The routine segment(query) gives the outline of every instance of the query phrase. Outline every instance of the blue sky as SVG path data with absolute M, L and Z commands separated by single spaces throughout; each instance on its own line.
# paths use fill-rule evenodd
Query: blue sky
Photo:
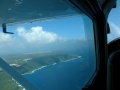
M 110 13 L 109 16 L 108 20 L 112 22 L 115 22 L 117 24 L 115 25 L 120 25 L 120 18 L 119 20 L 120 14 L 120 0 L 117 0 L 117 8 L 113 8 Z
M 14 26 L 8 26 L 8 31 L 10 31 L 16 33 L 15 37 L 16 36 L 17 36 L 16 30 L 18 27 L 22 27 L 29 31 L 30 29 L 30 28 L 38 26 L 42 27 L 44 31 L 51 32 L 53 32 L 62 37 L 69 39 L 84 38 L 85 38 L 84 28 L 83 24 L 82 17 L 78 16 L 72 16 L 74 17 L 60 18 L 51 20 L 38 22 L 29 23 L 16 25 Z
M 1 40 L 0 41 L 0 48 L 2 52 L 0 52 L 0 54 L 5 53 L 11 53 L 11 51 L 16 53 L 19 52 L 35 52 L 36 49 L 38 52 L 38 49 L 42 50 L 46 50 L 50 48 L 61 48 L 59 47 L 66 48 L 62 46 L 67 46 L 65 47 L 71 46 L 71 47 L 73 46 L 69 44 L 77 43 L 79 40 L 83 40 L 85 39 L 85 35 L 83 21 L 81 17 L 82 16 L 71 16 L 73 17 L 69 17 L 54 19 L 46 21 L 30 23 L 23 24 L 19 24 L 14 26 L 9 26 L 7 27 L 7 31 L 15 33 L 13 35 L 9 34 L 6 34 L 2 33 L 2 29 L 1 28 L 0 36 Z M 68 42 L 69 41 L 71 42 Z
M 51 47 L 60 48 L 59 46 L 62 45 L 67 47 L 62 47 L 62 48 L 66 49 L 64 48 L 71 46 L 70 48 L 75 46 L 76 45 L 72 46 L 71 44 L 76 44 L 80 43 L 85 40 L 85 36 L 83 20 L 82 20 L 81 16 L 73 16 L 75 17 L 71 17 L 54 19 L 46 21 L 30 23 L 23 24 L 19 24 L 12 26 L 8 26 L 7 29 L 8 31 L 16 33 L 12 35 L 8 34 L 6 34 L 2 33 L 2 29 L 0 27 L 0 54 L 8 54 L 12 52 L 14 53 L 21 52 L 34 52 L 39 49 L 42 50 L 47 50 Z M 110 41 L 120 36 L 120 20 L 118 19 L 120 15 L 120 11 L 119 13 L 120 7 L 120 1 L 118 1 L 117 8 L 113 9 L 112 10 L 109 16 L 108 21 L 110 25 L 111 32 L 112 33 L 108 35 L 108 41 Z M 49 45 L 49 48 L 48 47 Z
M 108 42 L 109 42 L 116 38 L 120 37 L 120 0 L 117 0 L 117 8 L 113 8 L 110 13 L 108 19 L 108 21 L 110 25 L 111 32 L 108 36 Z

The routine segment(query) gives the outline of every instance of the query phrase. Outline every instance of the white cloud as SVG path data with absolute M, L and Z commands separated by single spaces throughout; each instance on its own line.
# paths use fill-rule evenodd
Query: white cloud
M 15 39 L 16 38 L 11 37 L 13 36 L 9 34 L 5 34 L 2 32 L 0 32 L 0 55 L 3 54 L 13 53 L 14 52 L 18 50 L 19 49 L 15 49 L 17 48 L 15 47 L 20 45 L 16 44 L 17 43 Z
M 0 35 L 0 55 L 2 54 L 17 53 L 31 52 L 38 51 L 42 51 L 50 49 L 51 51 L 51 48 L 57 44 L 60 45 L 58 44 L 65 41 L 65 39 L 64 39 L 56 34 L 56 33 L 45 31 L 44 31 L 42 27 L 38 26 L 34 27 L 33 27 L 29 30 L 24 29 L 26 28 L 20 27 L 16 29 L 17 33 L 12 35 L 10 34 L 5 34 L 1 32 Z
M 43 44 L 50 43 L 62 40 L 63 39 L 56 34 L 51 32 L 44 31 L 42 27 L 38 26 L 35 27 L 33 27 L 29 30 L 24 29 L 26 28 L 21 27 L 17 28 L 18 35 L 24 39 L 26 41 L 28 42 L 26 43 L 30 43 L 39 44 L 37 43 Z
M 48 51 L 55 50 L 71 50 L 78 49 L 78 47 L 84 47 L 85 45 L 85 40 L 74 39 L 72 40 L 64 39 L 64 38 L 57 35 L 56 33 L 50 32 L 43 30 L 43 28 L 39 26 L 35 26 L 37 27 L 33 27 L 28 30 L 24 29 L 26 28 L 20 27 L 16 29 L 17 33 L 12 35 L 10 34 L 8 34 L 0 33 L 0 54 L 4 54 L 17 53 L 24 53 L 33 52 L 46 51 L 50 50 Z
M 108 41 L 110 41 L 116 38 L 120 37 L 120 27 L 115 24 L 116 23 L 110 22 L 109 21 L 110 27 L 110 34 L 108 36 Z
M 3 46 L 11 44 L 14 40 L 13 39 L 9 34 L 5 34 L 0 32 L 0 46 Z

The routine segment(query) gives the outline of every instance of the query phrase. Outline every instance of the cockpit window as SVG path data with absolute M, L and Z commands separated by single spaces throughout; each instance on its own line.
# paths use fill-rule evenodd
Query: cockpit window
M 20 24 L 15 26 L 7 26 L 7 31 L 15 33 L 13 34 L 5 34 L 2 32 L 2 28 L 1 27 L 0 38 L 0 55 L 5 62 L 6 62 L 19 73 L 36 87 L 40 90 L 81 90 L 87 83 L 95 71 L 96 67 L 96 59 L 95 55 L 94 38 L 93 27 L 91 19 L 89 18 L 85 15 L 84 14 L 80 15 L 74 11 L 75 14 L 72 13 L 72 15 L 68 15 L 71 11 L 70 12 L 68 8 L 65 12 L 66 16 L 59 17 L 39 22 L 34 22 L 24 24 Z M 6 83 L 0 83 L 0 86 L 9 85 L 9 87 L 14 87 L 14 84 L 7 84 L 10 82 L 4 82 Z M 3 78 L 7 81 L 13 82 L 11 81 L 14 81 L 18 83 L 18 82 L 11 78 Z M 0 76 L 1 74 L 4 76 L 3 70 L 1 68 L 0 70 Z M 21 86 L 20 90 L 22 90 L 21 89 L 25 90 L 25 88 Z M 3 80 L 1 76 L 0 78 L 0 82 Z M 7 90 L 7 89 L 1 88 L 0 89 L 1 90 Z M 53 15 L 53 13 L 49 13 L 51 14 L 46 14 L 49 15 Z M 14 10 L 14 7 L 13 9 L 11 8 L 10 10 Z M 14 90 L 9 88 L 8 89 L 9 90 Z M 20 89 L 13 89 L 15 90 L 19 90 Z M 61 13 L 60 11 L 58 14 Z
M 42 90 L 80 90 L 88 81 L 92 75 L 95 70 L 95 57 L 94 42 L 92 24 L 91 20 L 86 16 L 82 16 L 78 15 L 80 16 L 75 16 L 57 19 L 54 19 L 49 21 L 39 22 L 27 24 L 23 24 L 16 26 L 10 26 L 7 28 L 10 32 L 14 32 L 14 34 L 13 35 L 7 34 L 0 32 L 0 38 L 1 36 L 0 45 L 0 54 L 3 59 L 12 67 L 14 68 L 38 88 Z M 4 84 L 0 82 L 0 86 Z M 9 87 L 13 87 L 12 85 Z M 0 89 L 3 90 L 5 89 Z
M 115 39 L 120 37 L 120 20 L 119 15 L 120 17 L 120 10 L 119 12 L 120 8 L 120 1 L 118 0 L 117 3 L 117 7 L 112 9 L 109 15 L 108 20 L 110 27 L 110 34 L 108 34 L 108 42 L 109 42 Z

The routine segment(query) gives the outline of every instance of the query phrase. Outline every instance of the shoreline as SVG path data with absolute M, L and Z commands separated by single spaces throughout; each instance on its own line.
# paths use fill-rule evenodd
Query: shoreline
M 29 73 L 25 73 L 21 75 L 23 75 L 32 74 L 39 70 L 48 66 L 55 65 L 59 63 L 54 63 L 52 64 L 43 66 L 39 68 L 35 69 Z M 69 59 L 65 61 L 60 61 L 63 62 L 68 62 L 82 57 L 80 56 L 79 56 L 76 58 Z
M 29 73 L 25 73 L 21 75 L 26 75 L 35 73 L 36 71 L 46 67 L 49 66 L 58 64 L 59 63 L 54 63 L 52 64 L 43 66 L 37 69 L 36 69 Z M 64 63 L 77 59 L 82 57 L 80 56 L 79 56 L 76 58 L 69 59 L 65 61 L 60 61 L 62 62 L 66 62 Z M 14 80 L 19 87 L 23 87 L 21 85 L 12 78 L 12 80 Z M 23 90 L 26 90 L 24 87 Z
M 26 89 L 22 87 L 22 85 L 17 82 L 14 78 L 12 78 L 13 82 L 14 80 L 15 82 L 17 85 L 17 86 L 22 88 L 22 90 L 26 90 Z

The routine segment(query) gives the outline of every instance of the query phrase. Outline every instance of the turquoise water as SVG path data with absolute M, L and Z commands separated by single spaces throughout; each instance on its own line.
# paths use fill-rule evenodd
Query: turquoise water
M 87 60 L 79 58 L 80 59 L 75 59 L 67 62 L 63 62 L 53 65 L 48 66 L 38 70 L 31 74 L 28 74 L 24 75 L 27 79 L 31 81 L 35 86 L 39 88 L 39 90 L 82 90 L 80 89 L 86 85 L 84 84 L 86 84 L 93 73 L 94 72 L 94 68 L 92 67 L 91 66 Z

